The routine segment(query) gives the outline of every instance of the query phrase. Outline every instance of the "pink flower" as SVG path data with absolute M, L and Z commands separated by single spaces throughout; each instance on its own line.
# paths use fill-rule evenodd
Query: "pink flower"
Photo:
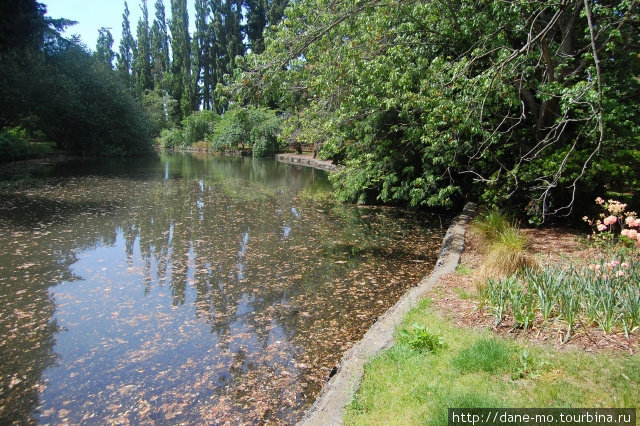
M 597 230 L 599 231 L 603 231 L 607 230 L 607 225 L 602 224 L 598 224 L 597 226 Z
M 610 264 L 612 267 L 616 267 L 620 265 L 620 262 L 616 260 L 614 260 L 610 262 Z
M 602 265 L 596 264 L 591 264 L 587 267 L 591 270 L 596 270 L 594 271 L 600 270 L 601 266 Z
M 630 236 L 628 235 L 630 230 L 628 229 L 624 229 L 621 231 L 621 235 L 625 237 L 626 237 Z
M 630 226 L 636 227 L 640 227 L 640 219 L 635 219 L 634 223 Z
M 616 277 L 620 277 L 625 275 L 625 271 L 621 270 L 618 270 L 616 273 Z
M 628 229 L 627 236 L 628 238 L 635 239 L 637 238 L 639 234 L 638 231 L 634 230 L 635 229 L 630 229 L 629 231 Z
M 626 216 L 625 222 L 628 226 L 632 226 L 636 219 L 632 216 L 628 216 L 627 218 Z
M 620 266 L 625 269 L 628 269 L 630 266 L 631 265 L 627 262 L 622 262 Z
M 617 217 L 612 215 L 607 217 L 606 217 L 603 222 L 606 225 L 611 225 L 616 223 L 617 221 Z

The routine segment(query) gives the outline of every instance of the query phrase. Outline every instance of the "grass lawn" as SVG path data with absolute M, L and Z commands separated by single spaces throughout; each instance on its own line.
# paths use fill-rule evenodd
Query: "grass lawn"
M 589 353 L 579 349 L 556 349 L 536 343 L 528 343 L 477 329 L 458 327 L 435 311 L 429 299 L 425 299 L 408 315 L 399 331 L 397 344 L 379 355 L 368 364 L 360 389 L 345 411 L 345 424 L 447 425 L 447 409 L 461 407 L 550 407 L 567 408 L 590 407 L 640 407 L 640 356 L 622 352 Z M 422 350 L 405 337 L 415 331 L 414 324 L 420 324 L 441 338 L 445 346 L 433 352 Z

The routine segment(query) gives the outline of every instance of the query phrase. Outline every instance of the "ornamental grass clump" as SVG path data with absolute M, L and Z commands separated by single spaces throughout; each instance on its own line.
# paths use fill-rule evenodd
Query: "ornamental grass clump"
M 485 261 L 482 267 L 481 275 L 488 277 L 505 277 L 536 266 L 535 261 L 526 248 L 527 240 L 517 227 L 505 214 L 495 211 L 491 211 L 480 216 L 473 224 L 473 229 L 479 237 L 486 253 Z

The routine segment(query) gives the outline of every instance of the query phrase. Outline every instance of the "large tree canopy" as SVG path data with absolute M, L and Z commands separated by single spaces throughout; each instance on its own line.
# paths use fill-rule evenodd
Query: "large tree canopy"
M 470 195 L 494 204 L 525 208 L 534 219 L 573 212 L 579 200 L 605 185 L 608 191 L 633 192 L 639 181 L 640 93 L 639 18 L 637 1 L 556 0 L 552 1 L 501 1 L 317 0 L 303 0 L 290 5 L 277 32 L 266 40 L 265 54 L 249 57 L 233 91 L 239 102 L 270 103 L 292 110 L 288 128 L 306 142 L 325 142 L 324 155 L 343 159 L 345 168 L 333 177 L 339 195 L 345 200 L 407 203 L 414 206 L 447 206 Z
M 0 133 L 18 128 L 31 132 L 40 131 L 56 142 L 58 146 L 77 153 L 121 155 L 140 153 L 151 148 L 151 124 L 145 113 L 134 100 L 129 91 L 111 68 L 113 54 L 111 50 L 112 39 L 107 29 L 101 31 L 100 53 L 93 55 L 75 41 L 62 38 L 58 32 L 72 22 L 62 19 L 54 20 L 45 16 L 46 8 L 33 0 L 22 0 L 15 2 L 3 2 L 0 8 L 0 64 Z

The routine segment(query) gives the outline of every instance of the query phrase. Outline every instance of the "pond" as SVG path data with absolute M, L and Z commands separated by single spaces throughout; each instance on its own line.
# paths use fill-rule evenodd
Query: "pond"
M 0 423 L 144 424 L 161 423 L 294 423 L 308 409 L 342 354 L 363 336 L 370 325 L 433 267 L 448 220 L 390 208 L 349 206 L 333 201 L 326 172 L 265 160 L 162 154 L 151 158 L 116 161 L 67 161 L 0 175 Z

